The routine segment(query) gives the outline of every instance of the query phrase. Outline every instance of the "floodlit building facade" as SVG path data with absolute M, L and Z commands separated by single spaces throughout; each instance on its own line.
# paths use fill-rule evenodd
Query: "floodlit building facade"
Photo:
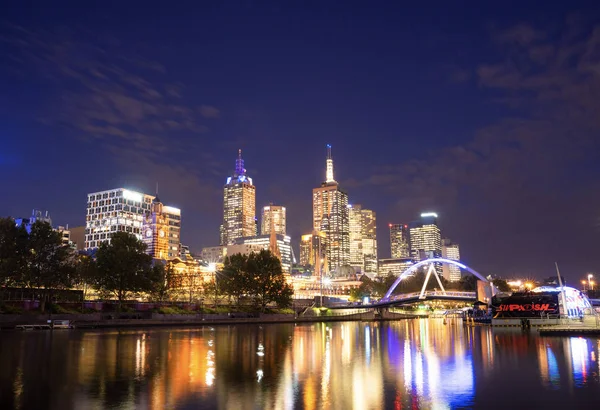
M 422 213 L 420 220 L 410 223 L 410 248 L 411 258 L 417 261 L 433 258 L 438 258 L 442 256 L 441 232 L 437 224 L 438 214 L 431 212 L 426 213 Z M 436 270 L 440 275 L 442 272 L 442 265 L 436 263 Z
M 349 215 L 350 239 L 350 265 L 357 271 L 362 272 L 370 276 L 375 276 L 377 273 L 377 252 L 376 229 L 376 215 L 374 211 L 366 209 L 362 209 L 361 205 L 348 205 Z
M 402 258 L 410 258 L 410 252 L 409 229 L 407 224 L 389 224 L 390 236 L 391 258 L 395 259 Z
M 255 236 L 257 232 L 255 208 L 256 208 L 256 189 L 251 178 L 247 174 L 241 154 L 241 150 L 239 150 L 234 174 L 228 178 L 224 187 L 223 223 L 220 231 L 221 245 L 233 244 L 237 238 Z
M 276 234 L 281 235 L 286 235 L 286 208 L 282 206 L 271 205 L 262 207 L 261 220 L 261 235 L 269 235 L 271 232 L 271 223 L 273 223 L 274 229 Z
M 447 238 L 442 240 L 442 257 L 451 260 L 460 261 L 460 256 L 459 245 Z M 454 265 L 444 264 L 442 269 L 442 273 L 445 279 L 451 282 L 455 282 L 460 281 L 461 277 L 461 271 L 459 267 Z
M 326 244 L 326 268 L 327 272 L 332 272 L 341 266 L 350 264 L 350 230 L 348 208 L 348 196 L 345 192 L 341 191 L 338 184 L 334 178 L 333 162 L 330 144 L 327 148 L 326 171 L 326 180 L 322 183 L 320 187 L 313 189 L 313 230 L 325 232 Z

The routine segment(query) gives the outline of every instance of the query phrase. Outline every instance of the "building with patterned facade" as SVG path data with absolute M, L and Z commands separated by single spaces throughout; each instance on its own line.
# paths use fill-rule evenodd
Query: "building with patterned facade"
M 410 258 L 391 258 L 387 259 L 380 259 L 378 267 L 378 276 L 385 276 L 390 275 L 398 276 L 400 275 L 413 265 L 416 264 L 414 260 Z
M 326 178 L 319 188 L 313 188 L 313 230 L 320 231 L 325 234 L 326 242 L 326 272 L 332 272 L 341 267 L 350 263 L 350 230 L 348 208 L 348 195 L 340 189 L 338 184 L 334 177 L 333 161 L 331 151 L 331 146 L 327 145 L 326 173 Z
M 112 233 L 121 231 L 133 234 L 140 240 L 148 241 L 148 229 L 152 230 L 152 221 L 147 219 L 154 212 L 153 204 L 154 196 L 122 188 L 117 188 L 110 190 L 97 192 L 88 194 L 85 236 L 85 249 L 94 249 L 99 247 L 102 242 L 110 242 L 110 237 Z M 181 219 L 181 212 L 178 208 L 162 205 L 162 215 L 154 225 L 155 233 L 163 238 L 163 255 L 166 253 L 167 259 L 178 257 L 180 239 Z M 163 230 L 162 237 L 159 229 L 155 229 L 160 225 Z M 164 248 L 166 242 L 166 252 Z
M 150 213 L 146 215 L 143 227 L 143 241 L 147 246 L 147 253 L 156 259 L 162 259 L 166 260 L 180 257 L 180 230 L 181 222 L 180 217 L 181 213 L 180 209 L 163 205 L 157 195 L 153 200 L 151 206 Z
M 234 243 L 236 239 L 244 237 L 255 236 L 257 232 L 255 209 L 256 207 L 256 189 L 251 178 L 247 174 L 241 154 L 241 150 L 239 150 L 235 170 L 232 176 L 228 177 L 224 186 L 223 217 L 223 223 L 220 229 L 220 235 L 221 245 L 225 246 Z

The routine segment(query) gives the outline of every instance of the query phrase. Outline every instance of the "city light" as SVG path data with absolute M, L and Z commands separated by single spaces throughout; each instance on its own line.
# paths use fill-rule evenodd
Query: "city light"
M 421 213 L 421 216 L 422 218 L 431 217 L 437 218 L 438 217 L 437 213 L 431 212 L 427 212 L 425 213 Z
M 123 190 L 123 196 L 126 200 L 127 199 L 137 202 L 142 202 L 143 196 L 141 193 L 136 192 L 127 190 Z

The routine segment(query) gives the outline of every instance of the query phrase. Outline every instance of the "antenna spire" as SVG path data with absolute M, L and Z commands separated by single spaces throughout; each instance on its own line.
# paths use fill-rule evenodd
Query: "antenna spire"
M 240 148 L 238 151 L 238 157 L 236 161 L 236 166 L 235 171 L 237 175 L 244 175 L 246 171 L 244 168 L 244 161 L 242 158 L 242 151 Z
M 331 145 L 327 143 L 327 147 L 326 168 L 326 183 L 336 183 L 334 176 L 333 163 Z

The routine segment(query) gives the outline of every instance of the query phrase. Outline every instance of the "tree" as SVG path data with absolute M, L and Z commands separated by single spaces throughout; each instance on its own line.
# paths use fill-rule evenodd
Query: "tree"
M 27 232 L 23 226 L 17 227 L 14 220 L 10 218 L 0 218 L 0 288 L 2 289 L 7 286 L 19 285 L 23 276 L 27 265 L 28 245 L 28 236 Z
M 206 296 L 210 296 L 213 300 L 214 303 L 213 303 L 216 308 L 217 306 L 219 293 L 219 289 L 218 284 L 214 279 L 211 280 L 203 283 L 203 290 Z
M 191 266 L 186 266 L 181 274 L 179 274 L 179 281 L 182 285 L 180 287 L 185 295 L 185 299 L 191 304 L 195 301 L 202 288 L 202 278 L 198 270 Z
M 220 291 L 230 297 L 235 299 L 236 304 L 239 306 L 241 297 L 245 294 L 251 292 L 251 280 L 253 279 L 248 269 L 249 263 L 249 259 L 253 254 L 249 256 L 238 253 L 227 257 L 224 260 L 224 265 L 218 276 L 216 285 L 217 284 Z
M 476 277 L 472 275 L 466 275 L 461 278 L 460 283 L 459 281 L 461 290 L 466 291 L 477 291 L 477 281 L 478 281 L 477 277 Z
M 97 267 L 96 262 L 91 256 L 87 255 L 78 255 L 76 264 L 75 268 L 75 272 L 74 285 L 82 290 L 83 294 L 83 300 L 86 299 L 90 288 L 94 286 L 97 278 Z
M 280 260 L 268 250 L 262 250 L 258 253 L 252 253 L 247 257 L 246 272 L 251 280 L 248 282 L 250 293 L 254 295 L 256 303 L 260 306 L 263 312 L 269 303 L 274 302 L 280 307 L 286 307 L 290 305 L 293 293 L 293 289 L 287 282 L 283 274 Z
M 40 306 L 40 311 L 45 312 L 45 303 L 52 300 L 52 292 L 56 289 L 72 288 L 75 276 L 75 263 L 74 254 L 72 250 L 69 246 L 62 243 L 62 237 L 60 233 L 52 229 L 49 223 L 37 221 L 31 227 L 31 232 L 29 236 L 29 248 L 30 252 L 27 256 L 27 267 L 25 271 L 24 280 L 28 287 L 40 290 L 42 295 Z
M 110 243 L 106 242 L 101 243 L 96 255 L 98 272 L 97 285 L 101 290 L 115 296 L 118 301 L 118 309 L 121 310 L 122 302 L 137 292 L 151 292 L 154 284 L 152 278 L 152 258 L 145 253 L 146 245 L 139 240 L 132 234 L 125 232 L 116 232 L 112 234 Z
M 166 266 L 162 263 L 155 263 L 152 268 L 151 277 L 152 286 L 151 295 L 151 299 L 160 303 L 170 299 L 173 291 L 177 286 L 179 281 L 177 279 L 173 268 L 170 264 Z
M 511 292 L 511 289 L 506 280 L 497 278 L 492 281 L 493 285 L 501 292 Z

